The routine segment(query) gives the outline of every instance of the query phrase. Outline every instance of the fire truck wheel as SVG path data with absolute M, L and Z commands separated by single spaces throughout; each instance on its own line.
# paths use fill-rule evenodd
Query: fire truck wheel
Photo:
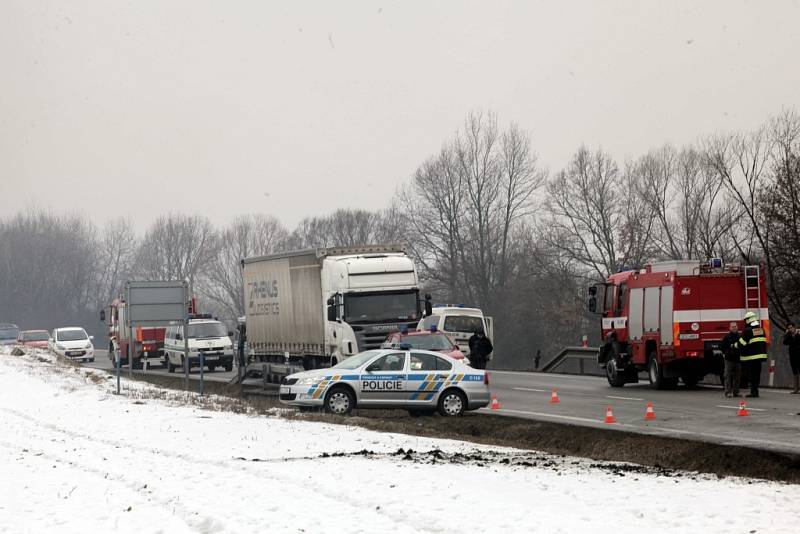
M 663 367 L 658 362 L 655 352 L 650 354 L 648 365 L 648 375 L 651 387 L 658 390 L 669 389 L 676 389 L 678 381 L 677 377 L 664 377 Z
M 607 379 L 611 387 L 624 387 L 625 381 L 624 374 L 619 370 L 617 366 L 616 359 L 612 357 L 608 361 L 605 367 Z

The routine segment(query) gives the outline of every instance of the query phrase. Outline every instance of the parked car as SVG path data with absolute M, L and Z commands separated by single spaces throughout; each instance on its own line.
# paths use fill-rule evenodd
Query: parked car
M 47 349 L 50 337 L 50 333 L 46 330 L 27 330 L 19 332 L 18 343 L 25 347 Z
M 15 324 L 5 323 L 0 323 L 0 346 L 5 345 L 12 345 L 16 344 L 19 332 L 19 328 Z
M 94 355 L 93 336 L 89 336 L 83 327 L 64 327 L 54 329 L 51 337 L 49 341 L 49 347 L 55 354 L 75 360 L 94 362 Z
M 470 363 L 464 354 L 452 340 L 448 336 L 443 333 L 435 331 L 411 331 L 409 332 L 396 332 L 389 334 L 381 346 L 381 348 L 388 349 L 399 349 L 402 344 L 407 344 L 411 349 L 435 351 L 445 354 L 457 360 L 463 360 L 466 365 Z
M 190 319 L 188 326 L 188 333 L 189 369 L 200 366 L 200 355 L 203 354 L 203 363 L 210 372 L 221 366 L 228 372 L 232 370 L 234 357 L 233 344 L 230 338 L 232 332 L 228 332 L 224 324 L 216 320 L 210 319 Z M 177 367 L 183 368 L 186 359 L 185 341 L 183 337 L 183 325 L 167 327 L 165 335 L 164 344 L 164 361 L 170 373 L 174 372 Z
M 405 344 L 401 350 L 388 349 L 366 351 L 351 357 L 330 368 L 311 370 L 286 376 L 280 386 L 279 399 L 283 403 L 306 408 L 321 407 L 333 414 L 347 414 L 354 408 L 385 408 L 406 409 L 413 415 L 432 414 L 437 411 L 444 416 L 460 416 L 464 411 L 480 409 L 490 403 L 489 376 L 486 371 L 474 369 L 441 353 L 409 349 Z

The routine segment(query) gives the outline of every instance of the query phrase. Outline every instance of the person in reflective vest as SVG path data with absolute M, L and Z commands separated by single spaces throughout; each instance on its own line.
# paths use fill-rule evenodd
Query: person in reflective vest
M 761 377 L 761 372 L 762 362 L 767 359 L 767 343 L 766 334 L 754 312 L 747 312 L 744 317 L 744 321 L 746 326 L 741 337 L 735 345 L 739 350 L 743 370 L 747 375 L 751 390 L 747 397 L 755 398 L 759 397 L 759 389 Z

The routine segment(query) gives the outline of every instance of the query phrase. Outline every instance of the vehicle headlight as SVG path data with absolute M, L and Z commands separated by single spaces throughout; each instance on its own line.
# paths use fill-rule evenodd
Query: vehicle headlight
M 90 349 L 92 348 L 92 344 L 91 343 L 87 343 L 87 345 L 83 348 Z
M 308 377 L 306 378 L 302 378 L 298 380 L 297 385 L 304 386 L 309 386 L 319 382 L 324 378 L 322 377 Z
M 225 344 L 227 345 L 223 345 L 223 349 L 226 350 L 230 350 L 234 347 L 233 346 L 232 344 Z
M 60 350 L 66 350 L 65 346 L 62 345 L 57 343 L 56 346 L 57 349 Z

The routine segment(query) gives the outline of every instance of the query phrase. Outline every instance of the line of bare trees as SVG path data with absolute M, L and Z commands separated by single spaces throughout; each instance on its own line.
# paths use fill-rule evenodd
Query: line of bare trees
M 540 163 L 530 134 L 513 123 L 503 128 L 493 113 L 471 112 L 456 133 L 420 165 L 411 178 L 398 189 L 394 204 L 381 210 L 344 209 L 305 218 L 292 231 L 269 214 L 243 215 L 224 228 L 216 228 L 203 216 L 164 215 L 138 236 L 130 219 L 117 219 L 98 228 L 83 216 L 28 211 L 0 221 L 0 321 L 13 320 L 29 326 L 87 322 L 119 292 L 127 279 L 189 279 L 205 308 L 229 320 L 244 313 L 240 264 L 241 258 L 300 248 L 406 241 L 417 262 L 425 290 L 435 295 L 435 301 L 477 305 L 496 317 L 496 345 L 506 367 L 527 367 L 538 348 L 545 356 L 598 330 L 583 308 L 586 286 L 614 272 L 662 259 L 703 259 L 715 257 L 767 266 L 772 319 L 780 326 L 800 312 L 800 114 L 787 109 L 754 131 L 712 135 L 684 147 L 665 145 L 622 164 L 604 149 L 580 146 L 564 168 L 552 173 Z

